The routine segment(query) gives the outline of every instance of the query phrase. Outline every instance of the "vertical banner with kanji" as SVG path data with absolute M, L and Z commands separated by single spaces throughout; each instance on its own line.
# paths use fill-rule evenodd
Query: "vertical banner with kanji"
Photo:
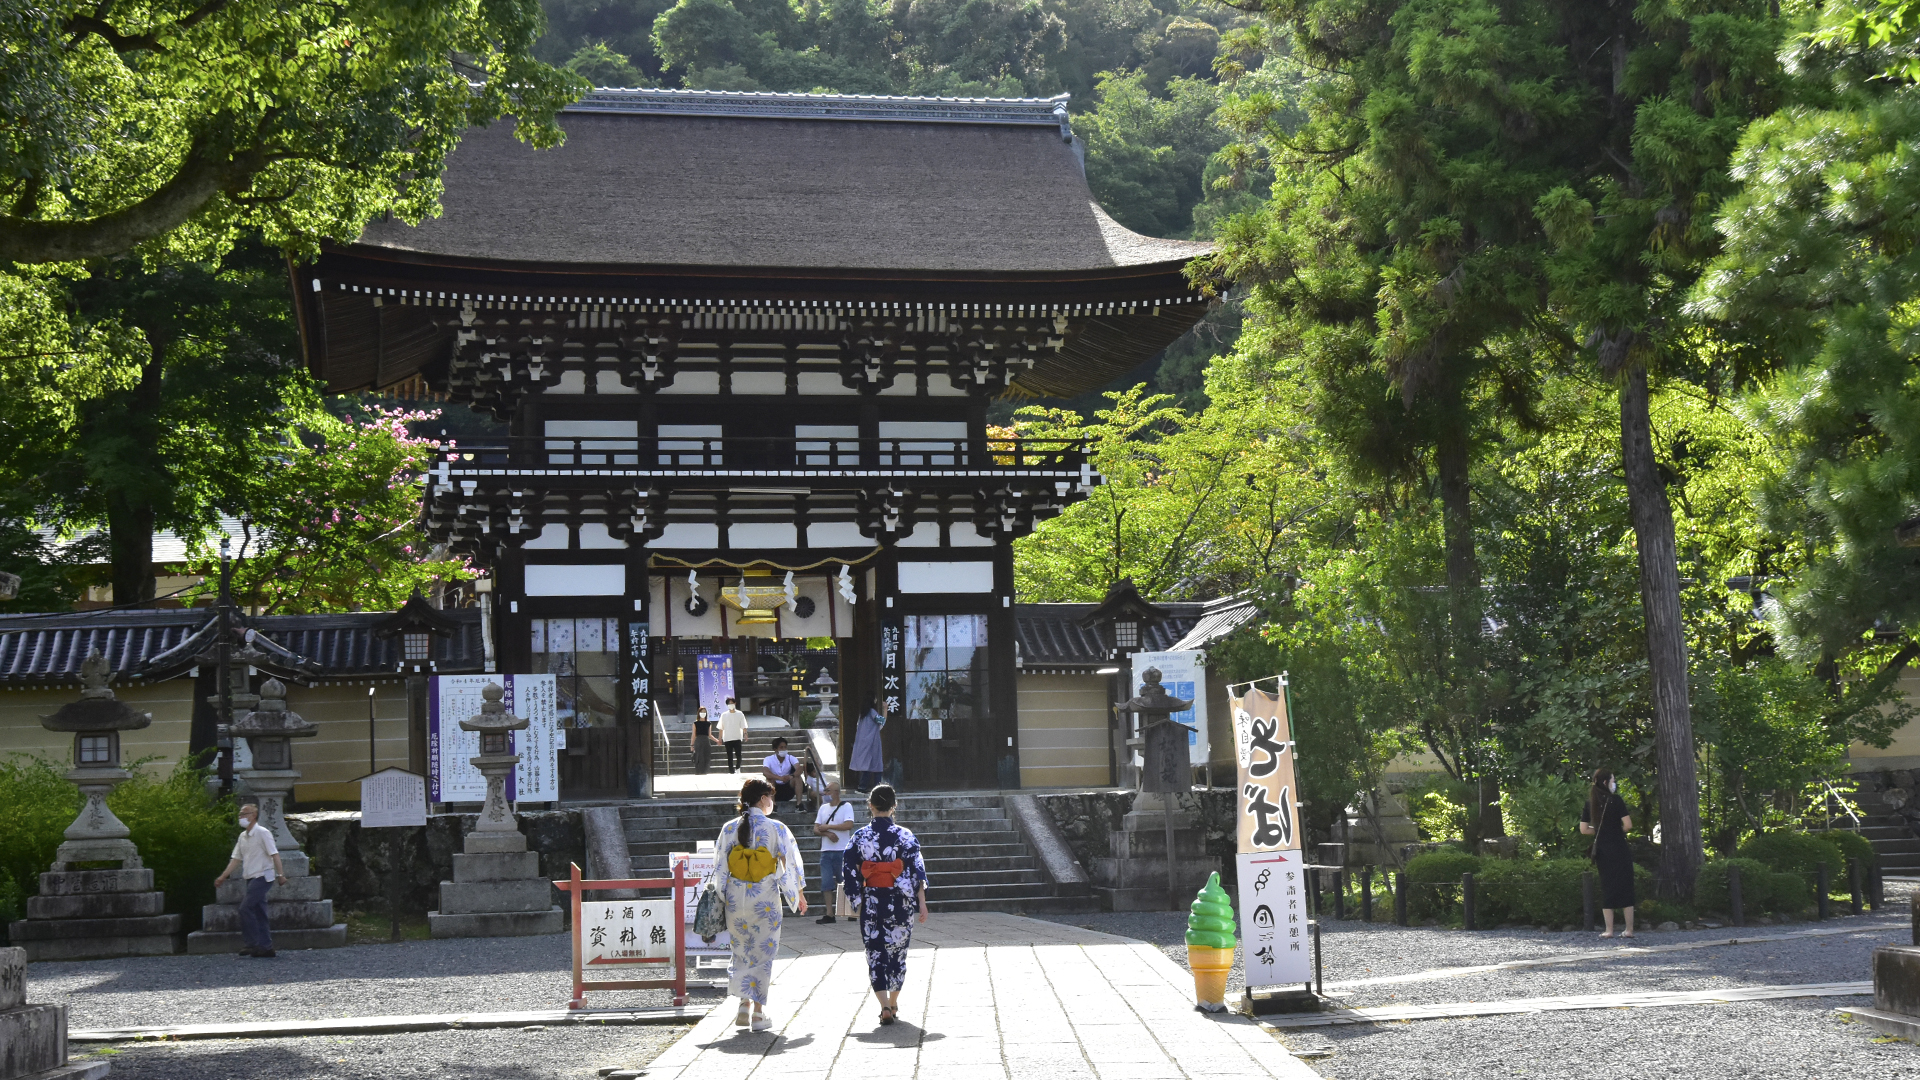
M 709 721 L 717 724 L 722 714 L 727 711 L 726 699 L 735 696 L 732 654 L 703 654 L 696 657 L 698 703 L 708 709 Z
M 1237 890 L 1246 983 L 1249 988 L 1311 981 L 1312 963 L 1293 742 L 1283 683 L 1269 693 L 1249 684 L 1231 698 L 1238 768 Z
M 643 621 L 630 621 L 625 624 L 625 646 L 630 714 L 634 721 L 644 723 L 651 717 L 650 638 L 650 623 Z
M 904 705 L 903 638 L 903 620 L 896 616 L 883 616 L 880 621 L 880 690 L 877 698 L 884 720 L 889 722 L 902 717 Z

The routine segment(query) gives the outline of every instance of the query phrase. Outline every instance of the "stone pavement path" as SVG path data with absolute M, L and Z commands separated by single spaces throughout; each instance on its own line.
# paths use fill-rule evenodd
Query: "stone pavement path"
M 1078 928 L 992 913 L 940 914 L 916 931 L 898 1023 L 880 1027 L 855 928 L 845 923 L 824 927 L 800 918 L 788 921 L 768 1011 L 774 1030 L 756 1034 L 732 1027 L 734 1002 L 719 1007 L 675 1045 L 647 1065 L 650 1080 L 974 1080 L 997 1076 L 1018 1080 L 1312 1080 L 1316 1074 L 1250 1020 L 1240 1016 L 1203 1014 L 1193 1010 L 1191 976 L 1152 945 Z
M 1724 989 L 1680 991 L 1643 991 L 1623 993 L 1549 996 L 1491 1001 L 1376 1006 L 1287 1017 L 1263 1017 L 1262 1026 L 1280 1030 L 1372 1023 L 1599 1009 L 1635 1009 L 1818 997 L 1872 996 L 1874 984 L 1870 981 L 1734 987 Z

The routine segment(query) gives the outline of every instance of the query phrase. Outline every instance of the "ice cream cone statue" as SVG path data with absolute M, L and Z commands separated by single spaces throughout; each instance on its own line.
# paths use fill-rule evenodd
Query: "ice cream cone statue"
M 1194 977 L 1197 1009 L 1214 1012 L 1224 1011 L 1228 977 L 1233 965 L 1236 944 L 1234 915 L 1230 899 L 1219 883 L 1219 873 L 1211 874 L 1191 905 L 1186 939 L 1188 965 Z

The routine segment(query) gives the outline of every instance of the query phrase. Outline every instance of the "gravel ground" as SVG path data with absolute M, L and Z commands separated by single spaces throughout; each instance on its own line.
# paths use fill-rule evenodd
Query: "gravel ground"
M 565 934 L 534 937 L 432 940 L 279 953 L 274 959 L 254 960 L 231 955 L 146 957 L 112 962 L 43 962 L 28 967 L 29 1001 L 67 1004 L 72 1029 L 428 1013 L 516 1011 L 564 1007 L 571 996 L 569 939 Z M 671 1004 L 669 990 L 593 993 L 588 1000 L 595 1007 L 657 1007 Z M 719 1002 L 725 991 L 692 987 L 691 1003 Z
M 116 1053 L 75 1053 L 75 1061 L 98 1055 L 110 1061 L 113 1080 L 589 1080 L 603 1067 L 640 1067 L 667 1048 L 690 1028 L 678 1025 L 564 1029 L 544 1028 L 454 1031 L 355 1037 L 327 1037 L 136 1044 L 121 1046 Z
M 1905 1042 L 1877 1042 L 1874 1030 L 1838 1020 L 1831 1011 L 1840 999 L 1801 1000 L 1636 1010 L 1598 1010 L 1361 1026 L 1287 1035 L 1284 1041 L 1295 1048 L 1332 1047 L 1334 1055 L 1311 1062 L 1319 1073 L 1334 1080 L 1416 1080 L 1528 1076 L 1567 1080 L 1618 1080 L 1622 1077 L 1683 1078 L 1687 1080 L 1774 1080 L 1786 1077 L 1843 1080 L 1920 1078 L 1920 1050 Z
M 1635 1010 L 1614 1009 L 1312 1029 L 1285 1034 L 1280 1040 L 1294 1050 L 1332 1050 L 1332 1056 L 1310 1059 L 1319 1073 L 1334 1080 L 1425 1080 L 1444 1077 L 1547 1076 L 1559 1080 L 1617 1080 L 1622 1076 L 1674 1077 L 1689 1080 L 1768 1080 L 1784 1076 L 1857 1080 L 1861 1077 L 1920 1078 L 1920 1049 L 1835 1017 L 1834 1007 L 1867 999 L 1824 998 Z M 1889 903 L 1881 914 L 1738 929 L 1660 932 L 1640 929 L 1632 943 L 1644 947 L 1845 927 L 1850 933 L 1636 956 L 1348 990 L 1340 999 L 1351 1006 L 1489 1000 L 1534 996 L 1867 980 L 1872 948 L 1911 940 L 1907 886 L 1888 883 Z M 1512 930 L 1464 932 L 1323 920 L 1325 974 L 1327 983 L 1600 950 L 1614 944 L 1587 933 Z M 1184 914 L 1154 912 L 1051 916 L 1047 919 L 1150 941 L 1184 964 Z M 1242 985 L 1237 964 L 1232 987 Z

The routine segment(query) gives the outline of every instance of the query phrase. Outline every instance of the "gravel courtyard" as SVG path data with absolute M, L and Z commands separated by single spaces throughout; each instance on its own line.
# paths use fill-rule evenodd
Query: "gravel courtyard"
M 1863 996 L 1641 1009 L 1608 1009 L 1316 1028 L 1286 1033 L 1280 1039 L 1297 1053 L 1332 1052 L 1308 1058 L 1320 1074 L 1335 1080 L 1424 1080 L 1428 1078 L 1534 1076 L 1566 1080 L 1615 1080 L 1626 1075 L 1695 1080 L 1758 1080 L 1763 1077 L 1920 1078 L 1920 1048 L 1835 1017 L 1839 1005 L 1871 1003 Z M 1672 932 L 1640 930 L 1630 943 L 1600 941 L 1594 934 L 1505 930 L 1474 933 L 1328 920 L 1322 922 L 1326 990 L 1349 1007 L 1483 1001 L 1544 996 L 1868 980 L 1872 948 L 1911 941 L 1906 887 L 1888 883 L 1888 906 L 1881 914 L 1760 927 Z M 1780 935 L 1780 940 L 1380 985 L 1340 984 L 1429 971 L 1595 951 L 1622 944 L 1657 946 L 1728 939 Z M 1183 913 L 1116 913 L 1047 917 L 1148 941 L 1184 963 Z M 1822 937 L 1787 937 L 1815 929 L 1847 931 Z M 1242 985 L 1237 964 L 1232 985 Z

